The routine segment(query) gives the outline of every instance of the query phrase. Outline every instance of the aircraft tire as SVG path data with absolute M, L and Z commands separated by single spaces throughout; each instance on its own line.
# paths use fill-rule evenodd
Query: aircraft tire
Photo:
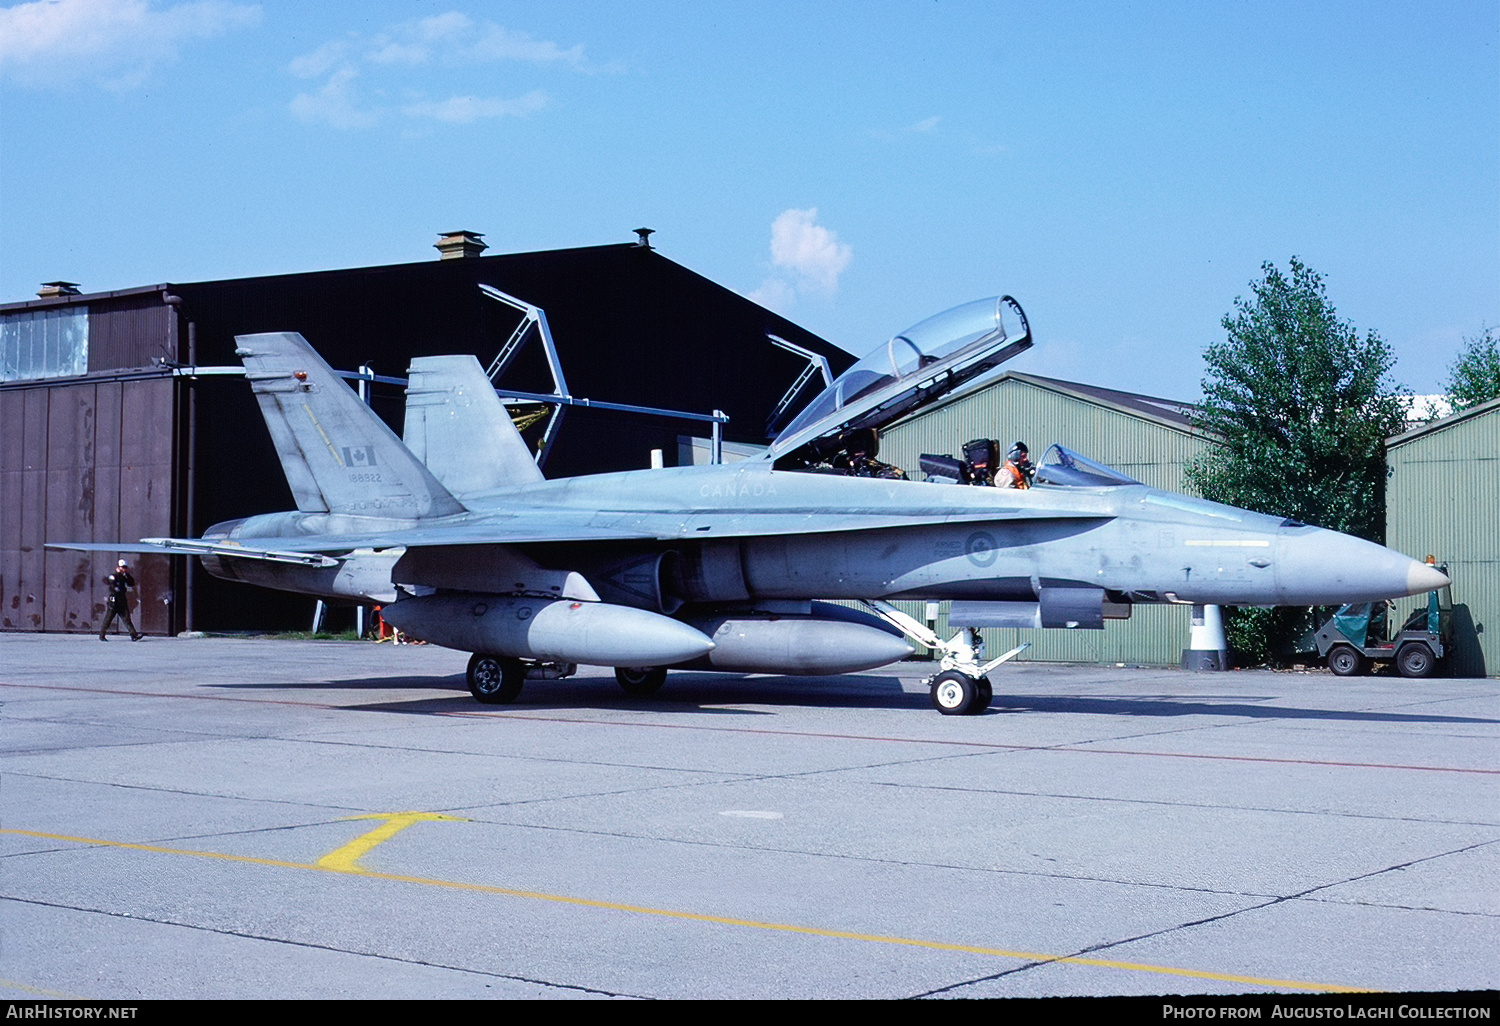
M 526 665 L 519 659 L 475 652 L 469 661 L 466 676 L 471 695 L 479 702 L 485 704 L 508 704 L 515 701 L 521 692 L 526 678 Z
M 1418 643 L 1406 643 L 1397 653 L 1396 665 L 1401 675 L 1410 678 L 1424 678 L 1432 676 L 1434 669 L 1434 660 L 1431 650 L 1425 645 Z
M 652 696 L 662 688 L 667 676 L 667 669 L 663 667 L 618 667 L 614 669 L 617 682 L 627 694 L 636 697 Z
M 980 693 L 979 680 L 955 671 L 946 671 L 935 678 L 931 687 L 930 696 L 933 706 L 944 715 L 967 715 L 974 712 Z
M 977 682 L 977 692 L 975 702 L 969 712 L 970 715 L 979 715 L 989 708 L 993 700 L 993 687 L 988 677 L 980 677 Z
M 1333 647 L 1328 653 L 1327 662 L 1329 669 L 1336 675 L 1345 677 L 1359 675 L 1365 672 L 1367 668 L 1367 662 L 1364 656 L 1351 646 L 1340 644 Z

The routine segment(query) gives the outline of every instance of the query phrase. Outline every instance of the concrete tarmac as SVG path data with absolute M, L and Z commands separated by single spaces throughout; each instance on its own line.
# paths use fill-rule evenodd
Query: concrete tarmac
M 631 700 L 602 668 L 562 682 L 531 681 L 515 706 L 480 707 L 464 689 L 465 655 L 432 647 L 226 639 L 111 641 L 76 636 L 1 634 L 0 639 L 0 991 L 9 999 L 635 997 L 881 998 L 1474 989 L 1500 986 L 1500 680 L 1335 679 L 1326 673 L 1208 673 L 1011 663 L 994 672 L 996 704 L 982 717 L 943 718 L 929 707 L 922 663 L 818 680 L 674 672 L 658 697 Z

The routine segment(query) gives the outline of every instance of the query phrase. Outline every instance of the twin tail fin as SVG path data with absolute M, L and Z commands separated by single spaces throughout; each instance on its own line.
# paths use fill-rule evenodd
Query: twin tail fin
M 499 488 L 541 482 L 544 478 L 492 384 L 474 355 L 418 357 L 410 365 L 403 436 L 406 446 L 460 502 L 467 502 L 472 496 Z
M 464 506 L 326 363 L 301 335 L 290 331 L 236 336 L 237 349 L 273 440 L 299 510 L 410 519 L 437 517 L 464 512 Z

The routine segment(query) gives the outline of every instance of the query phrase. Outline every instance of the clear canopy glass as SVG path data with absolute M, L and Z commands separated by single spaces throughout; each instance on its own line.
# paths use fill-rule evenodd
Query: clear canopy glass
M 1142 483 L 1106 465 L 1087 458 L 1060 445 L 1054 444 L 1047 450 L 1037 468 L 1034 481 L 1037 485 L 1050 486 L 1103 487 L 1141 484 Z
M 898 334 L 854 364 L 817 397 L 778 435 L 778 439 L 790 438 L 868 395 L 905 379 L 919 380 L 922 370 L 986 339 L 1005 337 L 1004 311 L 1015 308 L 1002 297 L 993 297 L 964 304 L 926 319 Z

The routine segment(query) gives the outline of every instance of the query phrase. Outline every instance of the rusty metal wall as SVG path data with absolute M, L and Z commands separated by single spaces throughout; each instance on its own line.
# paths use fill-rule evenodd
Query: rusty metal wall
M 46 551 L 48 541 L 94 542 L 171 534 L 173 504 L 174 380 L 164 377 L 141 380 L 90 382 L 0 391 L 0 509 L 7 511 L 0 525 L 0 630 L 97 631 L 102 622 L 107 594 L 102 578 L 112 570 L 114 554 Z M 174 627 L 174 594 L 168 557 L 131 557 L 141 605 L 133 613 L 137 627 L 149 633 L 169 633 Z
M 147 367 L 178 360 L 171 327 L 172 309 L 164 304 L 160 291 L 93 302 L 89 304 L 89 349 L 88 368 L 90 372 L 126 368 Z
M 37 389 L 0 389 L 0 626 L 12 630 L 41 630 L 43 613 L 38 600 L 28 602 L 20 580 L 24 570 L 21 564 L 21 524 L 37 522 L 37 514 L 27 497 L 28 477 L 26 439 L 26 412 L 28 397 L 46 395 L 42 386 Z M 40 495 L 40 487 L 32 487 L 33 495 Z

